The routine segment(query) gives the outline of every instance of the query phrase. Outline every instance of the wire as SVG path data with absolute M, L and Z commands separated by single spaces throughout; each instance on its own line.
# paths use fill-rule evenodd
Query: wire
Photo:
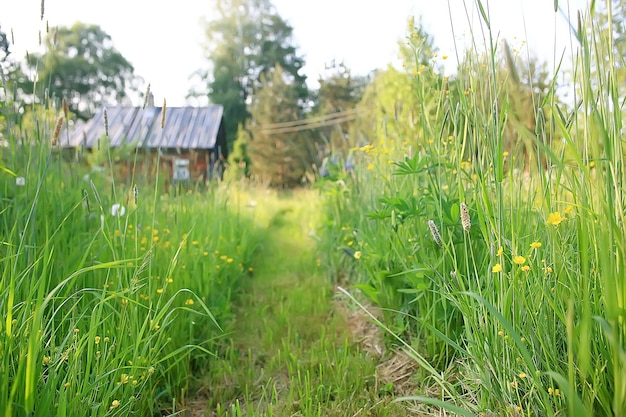
M 335 125 L 355 120 L 367 115 L 371 112 L 367 110 L 360 110 L 356 108 L 348 110 L 334 113 L 326 115 L 286 122 L 261 125 L 253 128 L 253 130 L 267 135 L 282 133 L 286 133 L 312 129 Z

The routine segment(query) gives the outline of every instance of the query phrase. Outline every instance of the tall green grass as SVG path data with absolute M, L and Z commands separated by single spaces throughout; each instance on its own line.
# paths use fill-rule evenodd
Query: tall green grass
M 543 87 L 515 82 L 512 64 L 517 58 L 494 39 L 488 28 L 486 4 L 480 2 L 487 55 L 467 53 L 454 78 L 442 77 L 434 63 L 423 64 L 419 30 L 409 37 L 415 57 L 404 74 L 389 70 L 377 78 L 378 105 L 384 109 L 370 144 L 354 150 L 357 167 L 353 174 L 327 184 L 327 213 L 334 219 L 325 230 L 325 245 L 348 248 L 359 274 L 351 280 L 353 291 L 358 290 L 385 310 L 384 325 L 435 368 L 415 376 L 422 381 L 422 391 L 408 400 L 496 415 L 622 415 L 626 410 L 625 372 L 624 279 L 623 110 L 611 39 L 598 28 L 593 9 L 582 15 L 572 40 L 578 43 L 571 86 L 575 105 L 567 105 L 558 98 L 556 81 Z M 517 103 L 528 102 L 534 110 L 530 123 L 526 122 Z M 462 203 L 467 206 L 470 225 L 461 222 Z M 341 254 L 328 260 L 342 269 Z M 429 386 L 433 383 L 442 387 L 434 397 Z M 563 61 L 553 67 L 562 72 Z
M 173 412 L 184 397 L 194 376 L 205 372 L 217 347 L 216 340 L 231 330 L 231 302 L 240 280 L 248 275 L 252 256 L 261 238 L 256 226 L 230 203 L 227 191 L 216 185 L 202 192 L 192 189 L 179 195 L 162 194 L 158 178 L 133 184 L 115 182 L 111 174 L 116 166 L 109 160 L 110 170 L 91 170 L 76 162 L 67 162 L 52 144 L 53 129 L 42 122 L 34 129 L 15 133 L 21 127 L 16 124 L 8 126 L 7 147 L 2 149 L 2 192 L 0 228 L 0 310 L 4 319 L 0 324 L 0 413 L 7 416 L 152 415 L 164 409 Z

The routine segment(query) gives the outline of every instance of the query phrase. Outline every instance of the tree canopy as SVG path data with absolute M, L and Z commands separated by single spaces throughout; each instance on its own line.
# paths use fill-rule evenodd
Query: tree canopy
M 96 109 L 104 104 L 117 104 L 126 96 L 129 89 L 137 89 L 133 84 L 136 80 L 133 66 L 113 45 L 111 37 L 97 25 L 76 23 L 70 27 L 61 27 L 49 33 L 45 43 L 46 50 L 42 55 L 33 54 L 28 57 L 27 66 L 36 71 L 37 77 L 34 82 L 23 83 L 22 87 L 25 92 L 34 95 L 36 101 L 43 101 L 46 97 L 56 100 L 66 99 L 71 111 L 80 118 L 86 119 L 95 113 Z
M 281 67 L 277 65 L 275 69 L 261 77 L 262 85 L 252 99 L 251 112 L 254 122 L 252 126 L 253 135 L 250 144 L 251 172 L 257 179 L 275 187 L 291 187 L 299 184 L 315 162 L 316 148 L 315 144 L 308 132 L 290 128 L 290 123 L 302 117 L 302 112 L 298 100 L 298 87 L 286 77 Z
M 206 24 L 206 55 L 211 64 L 211 72 L 203 74 L 207 84 L 208 96 L 211 102 L 224 105 L 225 127 L 229 145 L 233 143 L 239 125 L 245 126 L 250 116 L 247 107 L 250 97 L 262 84 L 262 77 L 270 77 L 276 66 L 282 67 L 283 77 L 293 85 L 298 100 L 304 102 L 308 95 L 305 76 L 300 72 L 305 60 L 299 55 L 293 42 L 293 28 L 280 17 L 270 0 L 215 0 L 219 18 Z

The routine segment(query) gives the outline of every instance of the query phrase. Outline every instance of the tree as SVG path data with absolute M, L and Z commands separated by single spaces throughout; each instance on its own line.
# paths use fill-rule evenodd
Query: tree
M 357 144 L 359 133 L 359 119 L 362 113 L 356 108 L 369 81 L 369 77 L 354 77 L 346 66 L 342 63 L 337 64 L 333 62 L 326 69 L 326 74 L 318 80 L 320 86 L 317 92 L 316 102 L 311 115 L 314 117 L 319 116 L 340 115 L 333 122 L 316 130 L 317 134 L 321 136 L 321 140 L 326 144 L 326 153 L 347 156 L 348 150 Z
M 299 73 L 304 64 L 303 58 L 298 55 L 292 39 L 293 28 L 278 15 L 270 0 L 215 0 L 219 18 L 207 23 L 206 30 L 207 39 L 206 54 L 213 72 L 202 74 L 207 83 L 209 101 L 224 106 L 225 129 L 229 145 L 234 142 L 239 124 L 245 127 L 249 119 L 248 100 L 255 90 L 261 86 L 263 77 L 271 78 L 271 74 L 278 64 L 283 70 L 283 76 L 291 82 L 297 97 L 303 104 L 308 95 L 305 76 Z
M 269 182 L 269 185 L 276 187 L 292 187 L 298 185 L 316 160 L 316 147 L 307 132 L 299 131 L 281 123 L 288 123 L 301 118 L 302 114 L 298 93 L 298 86 L 289 81 L 281 67 L 277 65 L 274 70 L 261 76 L 262 85 L 252 99 L 251 109 L 253 138 L 249 145 L 249 152 L 251 160 L 250 172 L 259 180 Z
M 4 61 L 9 54 L 10 54 L 9 47 L 9 42 L 6 33 L 1 30 L 1 27 L 0 30 L 0 51 L 4 54 L 2 55 L 4 56 L 0 57 L 0 61 Z
M 62 27 L 50 33 L 45 42 L 46 50 L 43 55 L 35 54 L 28 57 L 27 65 L 33 70 L 37 71 L 36 81 L 23 86 L 25 91 L 34 95 L 36 101 L 42 102 L 48 97 L 60 101 L 63 97 L 67 100 L 70 110 L 82 119 L 87 119 L 95 113 L 96 109 L 104 104 L 118 104 L 127 94 L 127 89 L 137 90 L 134 68 L 114 47 L 111 37 L 98 26 L 81 23 L 76 23 L 71 27 Z
M 240 179 L 249 177 L 250 173 L 250 158 L 248 148 L 251 140 L 250 133 L 240 125 L 239 127 L 236 139 L 234 143 L 233 149 L 228 158 L 228 168 L 226 172 L 227 179 L 239 180 Z

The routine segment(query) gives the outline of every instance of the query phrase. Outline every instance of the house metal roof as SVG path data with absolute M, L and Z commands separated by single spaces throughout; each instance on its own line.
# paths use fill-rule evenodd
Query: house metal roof
M 106 107 L 107 115 L 110 146 L 115 147 L 136 142 L 138 147 L 173 149 L 212 149 L 216 147 L 218 133 L 223 114 L 223 105 L 211 105 L 204 107 L 166 107 L 165 127 L 161 128 L 161 107 Z M 90 120 L 84 123 L 78 123 L 70 130 L 69 135 L 63 131 L 59 137 L 61 147 L 76 147 L 97 148 L 105 133 L 104 108 L 101 108 Z

